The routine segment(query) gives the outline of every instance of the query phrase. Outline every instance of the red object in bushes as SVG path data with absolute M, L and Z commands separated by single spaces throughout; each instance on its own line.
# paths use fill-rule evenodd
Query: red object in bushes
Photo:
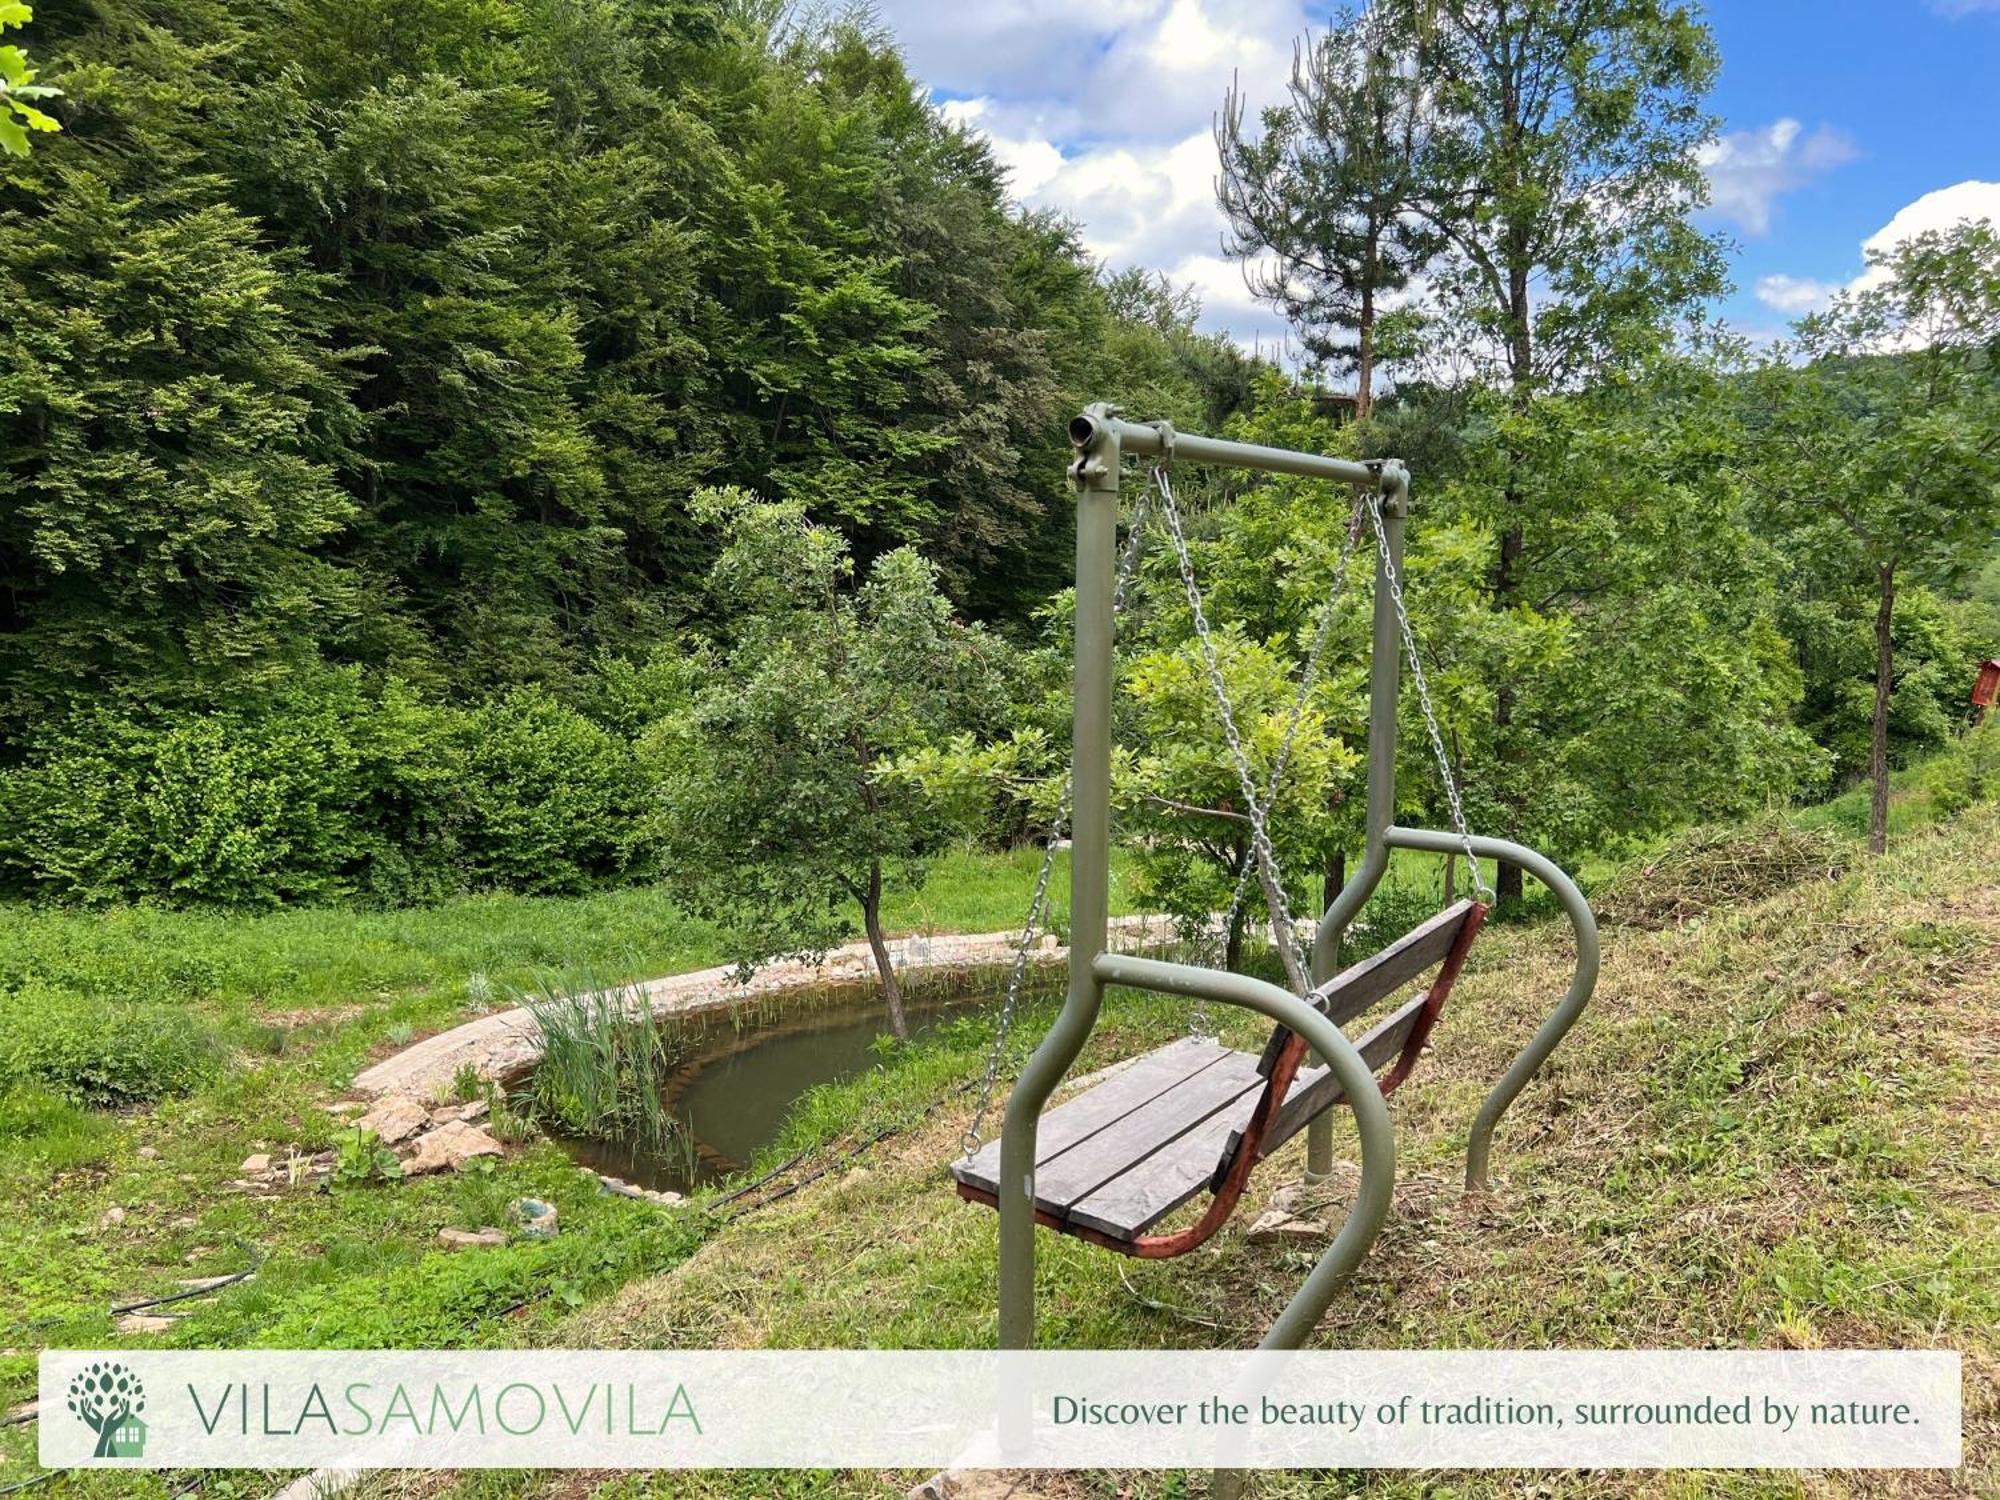
M 1980 668 L 1971 697 L 1972 704 L 1983 710 L 1992 708 L 2000 698 L 2000 658 L 1986 660 Z

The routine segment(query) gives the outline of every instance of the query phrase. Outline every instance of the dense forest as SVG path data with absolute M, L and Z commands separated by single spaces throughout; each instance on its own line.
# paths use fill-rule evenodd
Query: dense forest
M 1053 817 L 1064 741 L 1065 416 L 1086 401 L 1285 446 L 1405 458 L 1418 476 L 1410 590 L 1476 824 L 1572 856 L 1843 783 L 1957 738 L 1973 666 L 2000 647 L 1991 454 L 1999 276 L 1990 231 L 1917 247 L 1878 293 L 1811 321 L 1784 355 L 1759 361 L 1700 323 L 1726 272 L 1720 246 L 1693 226 L 1713 44 L 1680 8 L 1562 0 L 1576 36 L 1616 25 L 1628 44 L 1601 54 L 1526 35 L 1519 56 L 1555 79 L 1536 118 L 1506 117 L 1472 3 L 1427 10 L 1421 35 L 1334 30 L 1261 123 L 1223 107 L 1222 201 L 1241 252 L 1287 268 L 1262 288 L 1307 334 L 1303 371 L 1266 366 L 1196 328 L 1192 298 L 1147 270 L 1096 265 L 1066 222 L 1016 209 L 987 146 L 943 117 L 878 29 L 724 0 L 44 0 L 24 33 L 60 124 L 0 170 L 0 890 L 40 901 L 415 901 L 486 887 L 548 892 L 668 876 L 697 907 L 741 914 L 763 952 L 820 939 L 951 840 L 1029 837 Z M 1130 597 L 1121 804 L 1158 897 L 1187 912 L 1221 906 L 1246 854 L 1238 831 L 1182 814 L 1227 803 L 1232 782 L 1171 565 L 1153 550 Z M 1291 481 L 1229 486 L 1186 479 L 1230 679 L 1270 754 L 1350 526 L 1349 497 Z M 1338 871 L 1363 713 L 1366 561 L 1335 608 L 1334 667 L 1316 689 L 1279 827 L 1291 870 Z M 1442 790 L 1412 736 L 1405 799 L 1435 817 Z M 1437 290 L 1431 313 L 1390 296 L 1421 272 Z M 1950 306 L 1951 337 L 1899 338 Z M 1378 66 L 1398 46 L 1422 50 L 1423 69 Z M 1358 374 L 1360 410 L 1320 393 Z

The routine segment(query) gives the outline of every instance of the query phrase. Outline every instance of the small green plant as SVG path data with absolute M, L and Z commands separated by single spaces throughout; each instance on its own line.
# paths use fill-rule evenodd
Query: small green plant
M 454 1099 L 462 1103 L 470 1103 L 482 1097 L 486 1091 L 486 1084 L 476 1065 L 468 1061 L 460 1065 L 453 1075 L 452 1092 Z
M 39 1085 L 80 1105 L 121 1106 L 187 1093 L 219 1071 L 221 1051 L 214 1034 L 177 1008 L 107 1003 L 32 982 L 17 991 L 0 993 L 0 1089 L 23 1084 Z
M 493 1008 L 496 992 L 495 987 L 489 976 L 482 972 L 475 972 L 468 975 L 465 985 L 467 1010 L 474 1014 L 486 1014 Z
M 392 1024 L 385 1033 L 385 1037 L 389 1044 L 400 1049 L 409 1045 L 415 1038 L 415 1026 L 406 1020 Z
M 678 1127 L 665 1105 L 665 1087 L 678 1059 L 665 1033 L 654 1022 L 644 995 L 630 988 L 563 991 L 545 988 L 526 1001 L 543 1036 L 542 1060 L 530 1080 L 526 1098 L 536 1116 L 574 1134 L 632 1140 L 650 1150 L 661 1150 L 675 1138 Z
M 357 1126 L 352 1135 L 341 1139 L 332 1180 L 341 1186 L 358 1186 L 399 1180 L 403 1174 L 401 1163 L 374 1131 Z
M 524 1096 L 511 1099 L 496 1089 L 491 1094 L 486 1128 L 489 1135 L 504 1145 L 519 1144 L 531 1139 L 538 1133 L 538 1124 L 534 1115 L 532 1100 Z

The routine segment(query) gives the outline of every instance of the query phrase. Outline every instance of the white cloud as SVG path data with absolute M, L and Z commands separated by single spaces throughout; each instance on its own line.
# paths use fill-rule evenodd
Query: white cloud
M 2000 182 L 1974 180 L 1968 180 L 1925 194 L 1898 211 L 1884 227 L 1863 241 L 1863 256 L 1886 255 L 1903 242 L 1929 231 L 1947 229 L 1964 220 L 1988 219 L 2000 227 Z M 1887 271 L 1871 267 L 1851 284 L 1857 288 L 1885 280 Z
M 1925 232 L 1947 229 L 1966 219 L 1987 219 L 2000 227 L 2000 182 L 1968 180 L 1925 194 L 1899 210 L 1883 227 L 1863 240 L 1860 250 L 1863 261 L 1892 253 L 1898 245 Z M 1888 270 L 1872 263 L 1844 283 L 1778 273 L 1761 277 L 1753 288 L 1759 301 L 1779 312 L 1796 316 L 1824 309 L 1840 291 L 1858 292 L 1887 279 Z
M 1756 300 L 1777 311 L 1794 317 L 1824 309 L 1840 289 L 1839 285 L 1807 277 L 1773 274 L 1759 278 L 1754 289 Z
M 946 7 L 929 0 L 878 0 L 878 10 L 897 35 L 914 72 L 947 98 L 946 113 L 985 134 L 1009 175 L 1010 191 L 1024 205 L 1061 211 L 1077 221 L 1088 250 L 1117 267 L 1143 264 L 1197 287 L 1204 301 L 1203 326 L 1269 347 L 1282 332 L 1282 321 L 1248 295 L 1240 268 L 1220 254 L 1224 223 L 1213 194 L 1218 165 L 1212 125 L 1234 74 L 1246 84 L 1250 116 L 1281 93 L 1294 43 L 1310 20 L 1302 0 L 1111 0 L 1081 10 L 1065 0 L 986 0 L 978 6 Z
M 1771 229 L 1774 200 L 1854 158 L 1855 146 L 1845 134 L 1824 124 L 1808 134 L 1799 120 L 1785 116 L 1765 126 L 1725 133 L 1702 151 L 1701 162 L 1711 190 L 1710 211 L 1733 222 L 1753 236 L 1763 236 Z

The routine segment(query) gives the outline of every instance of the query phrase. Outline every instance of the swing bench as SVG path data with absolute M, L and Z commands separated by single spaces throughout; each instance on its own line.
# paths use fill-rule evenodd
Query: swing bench
M 1256 1163 L 1305 1130 L 1308 1180 L 1332 1170 L 1331 1111 L 1343 1105 L 1354 1118 L 1361 1174 L 1345 1221 L 1261 1343 L 1264 1348 L 1300 1348 L 1387 1220 L 1394 1182 L 1394 1130 L 1384 1099 L 1411 1075 L 1438 1021 L 1491 901 L 1480 862 L 1507 861 L 1534 875 L 1556 897 L 1575 934 L 1575 968 L 1568 992 L 1492 1088 L 1470 1126 L 1466 1162 L 1467 1188 L 1483 1187 L 1496 1124 L 1589 1004 L 1599 962 L 1595 921 L 1580 891 L 1550 859 L 1516 842 L 1471 834 L 1403 595 L 1401 571 L 1409 475 L 1395 461 L 1364 463 L 1176 433 L 1169 424 L 1125 422 L 1111 406 L 1093 405 L 1070 423 L 1077 497 L 1074 754 L 1057 821 L 1071 831 L 1069 983 L 1064 1006 L 1017 1078 L 998 1140 L 981 1137 L 1037 929 L 1046 921 L 1056 839 L 1047 847 L 955 1179 L 960 1197 L 999 1210 L 999 1345 L 1019 1349 L 1033 1345 L 1036 1226 L 1142 1259 L 1177 1257 L 1208 1241 L 1230 1217 Z M 1153 458 L 1152 487 L 1175 557 L 1238 786 L 1251 838 L 1220 931 L 1235 932 L 1252 876 L 1261 883 L 1284 985 L 1218 967 L 1113 953 L 1108 946 L 1115 617 L 1143 545 L 1148 494 L 1141 492 L 1120 557 L 1118 501 L 1122 457 Z M 1252 771 L 1213 639 L 1168 470 L 1176 459 L 1320 479 L 1352 488 L 1355 509 L 1281 744 L 1261 785 Z M 1308 970 L 1266 825 L 1337 614 L 1334 607 L 1357 540 L 1370 532 L 1375 544 L 1363 861 L 1315 924 Z M 1387 873 L 1396 849 L 1463 859 L 1473 891 L 1362 962 L 1338 968 L 1341 937 Z M 1066 1103 L 1042 1112 L 1095 1029 L 1106 991 L 1122 985 L 1195 1000 L 1186 1037 L 1121 1065 Z M 1397 711 L 1405 659 L 1453 823 L 1450 831 L 1396 825 Z M 1261 1055 L 1227 1048 L 1205 1033 L 1209 1000 L 1255 1011 L 1276 1025 Z M 1158 1233 L 1155 1225 L 1205 1192 L 1212 1196 L 1194 1224 Z M 1356 1039 L 1341 1028 L 1387 1005 L 1387 1014 Z
M 1306 1043 L 1296 1032 L 1280 1024 L 1259 1056 L 1226 1048 L 1212 1039 L 1187 1037 L 1134 1059 L 1098 1085 L 1041 1117 L 1035 1166 L 1035 1220 L 1045 1227 L 1139 1258 L 1168 1258 L 1197 1248 L 1224 1225 L 1247 1183 L 1251 1168 L 1346 1096 L 1327 1065 L 1299 1071 Z M 1378 1086 L 1385 1097 L 1410 1075 L 1431 1034 L 1487 908 L 1464 899 L 1309 993 L 1305 999 L 1337 1026 L 1362 1015 L 1434 966 L 1440 970 L 1430 986 L 1387 1015 L 1354 1044 L 1373 1072 L 1394 1065 Z M 952 1166 L 960 1198 L 998 1206 L 999 1140 Z M 1176 1234 L 1144 1233 L 1205 1189 L 1215 1196 L 1200 1222 Z

